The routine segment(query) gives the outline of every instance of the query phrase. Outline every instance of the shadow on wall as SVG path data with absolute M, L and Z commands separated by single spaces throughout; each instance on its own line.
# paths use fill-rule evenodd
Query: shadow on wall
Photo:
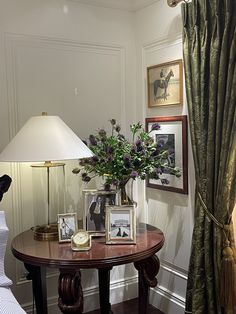
M 185 218 L 185 214 L 184 212 L 189 205 L 188 199 L 188 195 L 185 195 L 164 191 L 149 189 L 147 189 L 147 199 L 149 211 L 151 212 L 151 221 L 158 227 L 162 230 L 166 238 L 166 242 L 165 246 L 167 246 L 170 242 L 174 248 L 173 260 L 177 255 L 179 251 L 181 245 L 183 241 L 184 232 L 184 228 L 186 223 Z M 165 250 L 161 250 L 160 255 L 161 259 L 165 259 Z M 173 246 L 173 242 L 175 245 Z
M 183 25 L 182 23 L 182 19 L 181 12 L 179 15 L 175 16 L 171 19 L 171 23 L 170 23 L 168 31 L 168 35 L 167 37 L 169 38 L 176 37 L 176 33 L 180 33 L 181 35 Z M 174 10 L 172 9 L 174 8 L 169 8 L 170 10 Z M 176 10 L 176 8 L 174 9 L 175 10 Z
M 181 261 L 183 253 L 183 246 L 186 241 L 186 228 L 190 228 L 186 220 L 186 213 L 189 209 L 189 196 L 155 189 L 147 189 L 146 199 L 148 204 L 148 208 L 149 222 L 160 228 L 163 232 L 165 236 L 165 242 L 164 246 L 158 255 L 162 264 L 166 266 L 162 268 L 158 275 L 158 281 L 160 285 L 159 289 L 157 285 L 156 290 L 160 289 L 157 295 L 162 295 L 163 292 L 165 297 L 161 297 L 157 302 L 160 309 L 165 309 L 166 313 L 173 311 L 173 304 L 169 300 L 175 298 L 175 294 L 178 293 L 178 282 L 182 279 L 183 284 L 185 284 L 186 270 L 182 268 Z M 156 303 L 154 300 L 157 294 L 153 294 L 152 297 L 151 303 Z M 177 300 L 182 300 L 182 296 L 176 295 Z M 180 275 L 181 279 L 176 277 L 176 272 Z M 164 291 L 162 291 L 162 286 L 164 287 Z M 183 307 L 181 303 L 179 307 Z M 171 272 L 173 268 L 174 272 Z

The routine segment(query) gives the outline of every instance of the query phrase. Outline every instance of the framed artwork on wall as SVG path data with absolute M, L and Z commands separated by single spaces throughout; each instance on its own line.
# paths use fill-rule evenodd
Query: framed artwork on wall
M 146 130 L 148 133 L 151 129 L 153 123 L 159 123 L 161 129 L 150 132 L 150 135 L 157 144 L 160 143 L 161 150 L 166 151 L 168 150 L 169 154 L 167 160 L 168 165 L 172 167 L 178 167 L 182 173 L 180 179 L 175 176 L 168 173 L 162 173 L 160 176 L 160 180 L 152 179 L 148 178 L 146 182 L 148 187 L 185 194 L 188 194 L 188 163 L 187 140 L 187 115 L 182 116 L 174 116 L 160 117 L 146 118 Z M 161 179 L 165 179 L 170 183 L 165 185 L 161 184 Z
M 135 210 L 134 206 L 126 205 L 122 205 L 118 206 L 107 206 L 106 213 L 106 244 L 136 244 L 136 223 Z
M 118 204 L 118 191 L 113 190 L 107 191 L 92 189 L 83 190 L 83 196 L 84 218 L 84 225 L 87 231 L 93 233 L 93 236 L 100 235 L 105 235 L 105 223 L 106 207 L 109 205 L 114 205 Z
M 178 105 L 182 104 L 183 98 L 183 70 L 182 59 L 147 67 L 147 77 L 148 99 L 148 107 L 152 107 L 170 105 Z

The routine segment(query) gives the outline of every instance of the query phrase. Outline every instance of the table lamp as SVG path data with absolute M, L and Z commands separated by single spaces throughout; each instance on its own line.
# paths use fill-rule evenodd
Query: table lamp
M 57 116 L 48 116 L 46 112 L 43 112 L 41 116 L 35 116 L 30 118 L 11 141 L 0 154 L 0 162 L 45 162 L 40 165 L 32 165 L 35 167 L 45 167 L 47 170 L 47 224 L 42 226 L 38 226 L 34 228 L 34 237 L 38 240 L 50 240 L 58 238 L 58 232 L 57 223 L 50 223 L 50 180 L 50 168 L 53 167 L 64 166 L 64 163 L 56 163 L 51 161 L 60 161 L 77 159 L 94 156 L 91 151 L 69 127 Z

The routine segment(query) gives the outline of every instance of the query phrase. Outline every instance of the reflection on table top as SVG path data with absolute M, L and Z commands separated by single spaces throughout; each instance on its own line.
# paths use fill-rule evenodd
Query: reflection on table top
M 18 259 L 26 263 L 39 266 L 43 266 L 59 268 L 63 267 L 64 268 L 101 268 L 128 263 L 145 259 L 153 255 L 160 250 L 164 243 L 164 236 L 161 230 L 155 227 L 145 224 L 139 224 L 136 235 L 136 244 L 123 244 L 107 245 L 105 242 L 105 237 L 100 237 L 92 238 L 92 248 L 88 251 L 80 252 L 72 251 L 70 243 L 60 243 L 57 241 L 42 241 L 34 240 L 33 231 L 29 230 L 22 233 L 15 237 L 12 242 L 12 252 Z

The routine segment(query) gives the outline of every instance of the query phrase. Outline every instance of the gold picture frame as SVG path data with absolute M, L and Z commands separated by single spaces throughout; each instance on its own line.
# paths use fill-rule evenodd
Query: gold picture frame
M 136 223 L 135 206 L 125 205 L 117 205 L 115 206 L 107 206 L 106 211 L 106 244 L 136 244 Z
M 151 66 L 147 68 L 147 77 L 148 99 L 148 106 L 149 108 L 153 107 L 171 105 L 181 105 L 183 101 L 183 67 L 182 60 L 178 59 L 173 61 Z

